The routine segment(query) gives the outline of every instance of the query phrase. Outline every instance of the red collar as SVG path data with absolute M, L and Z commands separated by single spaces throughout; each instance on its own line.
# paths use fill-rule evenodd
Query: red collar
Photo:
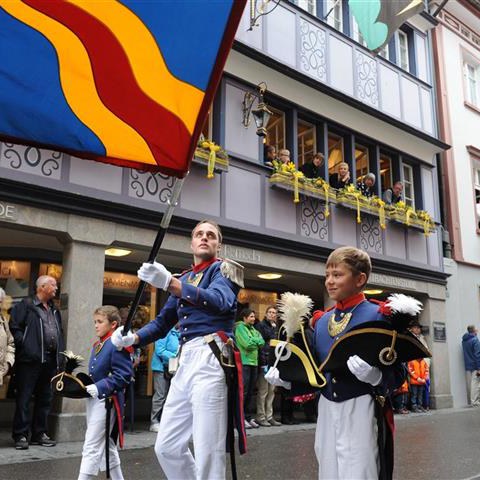
M 197 273 L 203 270 L 218 260 L 216 257 L 211 258 L 213 259 L 208 260 L 196 265 L 193 265 L 192 268 L 193 273 Z
M 366 300 L 366 298 L 363 292 L 361 292 L 337 303 L 335 307 L 336 309 L 343 310 L 353 307 Z
M 94 345 L 95 346 L 106 341 L 107 339 L 111 337 L 114 331 L 115 330 L 112 330 L 95 342 Z

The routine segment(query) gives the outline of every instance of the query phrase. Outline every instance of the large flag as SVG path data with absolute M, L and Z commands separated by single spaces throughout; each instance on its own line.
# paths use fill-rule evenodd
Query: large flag
M 349 0 L 349 6 L 358 25 L 360 32 L 365 40 L 368 48 L 374 51 L 379 51 L 387 44 L 397 29 L 407 20 L 424 9 L 424 0 Z
M 65 151 L 75 155 L 121 166 L 162 171 L 180 177 L 186 173 L 233 40 L 246 0 L 0 0 L 0 139 Z

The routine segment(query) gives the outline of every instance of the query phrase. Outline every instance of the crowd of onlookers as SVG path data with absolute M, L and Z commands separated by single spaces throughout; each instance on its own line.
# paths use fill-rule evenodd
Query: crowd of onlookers
M 349 166 L 345 161 L 338 164 L 338 171 L 329 175 L 329 184 L 332 188 L 341 189 L 354 184 L 361 193 L 368 198 L 375 196 L 375 188 L 376 176 L 372 173 L 368 173 L 357 179 L 356 183 L 351 177 Z M 312 160 L 301 165 L 299 169 L 306 178 L 314 179 L 321 178 L 325 179 L 324 166 L 324 155 L 318 152 L 313 155 Z M 267 145 L 264 152 L 264 162 L 266 166 L 273 167 L 275 163 L 282 164 L 286 164 L 292 161 L 289 149 L 280 149 L 277 155 L 275 146 Z M 388 206 L 397 203 L 402 200 L 403 184 L 401 181 L 395 181 L 391 187 L 384 190 L 382 194 L 382 198 Z

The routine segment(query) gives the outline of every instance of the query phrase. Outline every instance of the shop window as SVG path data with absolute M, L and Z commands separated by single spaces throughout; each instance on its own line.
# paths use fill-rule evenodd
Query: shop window
M 267 128 L 266 145 L 275 147 L 277 152 L 282 149 L 286 148 L 285 145 L 285 112 L 282 111 L 269 106 L 269 108 L 272 112 L 272 115 L 269 121 Z
M 357 182 L 362 180 L 363 176 L 369 173 L 369 153 L 368 148 L 358 144 L 355 144 L 355 149 L 356 171 L 356 178 Z
M 343 138 L 339 136 L 329 132 L 328 137 L 328 165 L 329 175 L 338 172 L 338 165 L 344 161 L 344 153 Z
M 266 311 L 269 306 L 277 304 L 278 296 L 277 292 L 271 292 L 247 289 L 241 289 L 238 294 L 237 298 L 239 305 L 237 311 L 238 313 L 244 308 L 250 308 L 254 310 L 256 314 L 256 318 L 261 321 L 265 316 Z
M 325 4 L 326 7 L 325 14 L 327 17 L 326 19 L 327 23 L 337 30 L 339 31 L 343 31 L 343 9 L 342 0 L 327 0 Z
M 20 299 L 29 296 L 31 291 L 30 286 L 30 278 L 31 266 L 30 262 L 17 261 L 13 260 L 0 260 L 0 285 L 4 290 L 7 296 L 11 297 L 14 299 Z
M 403 182 L 404 184 L 403 195 L 405 203 L 415 209 L 415 203 L 414 180 L 414 175 L 412 166 L 405 164 L 403 166 Z
M 313 160 L 313 156 L 316 152 L 315 153 L 316 143 L 316 138 L 315 125 L 302 120 L 298 120 L 297 129 L 298 150 L 297 157 L 298 167 Z
M 380 180 L 381 184 L 380 185 L 382 193 L 393 186 L 392 171 L 392 159 L 388 156 L 381 154 L 380 157 Z
M 57 281 L 57 285 L 60 285 L 61 280 L 62 276 L 63 270 L 62 266 L 58 264 L 46 263 L 41 263 L 39 266 L 39 276 L 46 275 L 53 277 Z
M 480 107 L 480 63 L 475 62 L 472 58 L 468 58 L 468 59 L 464 61 L 464 78 L 466 101 L 471 104 L 477 107 Z

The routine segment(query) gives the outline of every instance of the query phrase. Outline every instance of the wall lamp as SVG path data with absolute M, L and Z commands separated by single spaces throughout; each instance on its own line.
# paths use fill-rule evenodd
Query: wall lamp
M 272 12 L 279 4 L 281 0 L 250 0 L 250 26 L 249 31 L 253 30 L 253 27 L 260 25 L 257 22 L 259 18 L 268 14 Z
M 256 134 L 261 137 L 265 137 L 267 134 L 267 128 L 270 117 L 274 114 L 269 109 L 265 102 L 263 97 L 267 89 L 267 86 L 265 82 L 261 82 L 256 87 L 256 92 L 247 91 L 245 94 L 242 105 L 243 117 L 242 124 L 247 128 L 250 124 L 250 113 L 253 117 L 257 128 Z M 257 108 L 252 110 L 253 103 L 257 97 L 258 99 L 258 104 Z

